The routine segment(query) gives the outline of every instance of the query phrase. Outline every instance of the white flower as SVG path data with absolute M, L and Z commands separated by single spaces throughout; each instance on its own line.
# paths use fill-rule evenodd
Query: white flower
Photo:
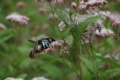
M 12 22 L 19 23 L 17 24 L 24 25 L 28 25 L 28 21 L 30 20 L 28 17 L 21 15 L 17 13 L 13 13 L 9 15 L 5 18 L 8 20 Z

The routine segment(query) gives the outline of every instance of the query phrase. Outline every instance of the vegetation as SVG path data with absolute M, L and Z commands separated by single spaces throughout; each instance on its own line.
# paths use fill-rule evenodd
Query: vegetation
M 42 76 L 51 80 L 119 80 L 120 74 L 120 63 L 119 65 L 120 58 L 119 54 L 120 50 L 120 27 L 119 29 L 120 23 L 120 1 L 118 0 L 89 0 L 44 0 L 21 0 L 23 1 L 17 0 L 0 0 L 0 64 L 0 80 L 8 80 L 7 78 L 10 77 L 17 78 L 21 78 L 25 80 L 30 80 L 36 77 L 40 77 Z M 31 43 L 27 40 L 32 40 L 37 41 L 45 38 L 52 38 L 56 40 L 48 48 L 43 50 L 39 54 L 35 54 L 35 58 L 32 59 L 29 57 L 30 53 L 36 45 L 33 43 Z M 38 78 L 33 80 L 39 80 Z M 47 80 L 46 78 L 41 80 Z M 10 79 L 11 80 L 15 79 Z

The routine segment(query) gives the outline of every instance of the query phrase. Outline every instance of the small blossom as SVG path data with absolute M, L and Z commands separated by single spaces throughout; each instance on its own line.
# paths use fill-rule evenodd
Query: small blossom
M 6 26 L 4 24 L 0 23 L 0 29 L 5 30 L 6 28 Z
M 86 13 L 90 15 L 90 14 L 93 15 L 96 13 L 100 11 L 100 7 L 98 6 L 94 6 L 92 7 L 88 7 L 90 8 L 86 9 Z
M 60 50 L 60 54 L 64 53 L 68 54 L 69 53 L 69 49 L 66 47 L 64 47 L 64 48 Z
M 107 55 L 104 56 L 104 58 L 112 60 L 112 57 L 111 56 L 107 54 Z
M 55 49 L 54 49 L 50 47 L 44 51 L 47 53 L 51 53 L 55 52 Z
M 105 65 L 100 65 L 99 69 L 104 70 L 105 69 Z
M 113 12 L 115 13 L 111 13 L 110 17 L 109 15 L 109 19 L 111 22 L 112 26 L 120 26 L 120 13 L 119 13 Z
M 104 57 L 104 58 L 112 60 L 112 59 L 118 61 L 120 60 L 119 57 L 119 55 L 114 56 L 116 55 L 109 56 L 111 55 L 106 54 Z
M 49 48 L 44 51 L 47 53 L 56 52 L 60 53 L 60 56 L 63 52 L 64 53 L 68 54 L 69 52 L 70 45 L 69 41 L 65 40 L 58 40 L 60 41 L 55 41 L 52 43 L 51 44 Z
M 78 8 L 77 7 L 75 2 L 72 2 L 72 8 L 74 9 Z
M 106 29 L 104 28 L 100 31 L 96 30 L 96 35 L 100 37 L 103 37 L 114 36 L 114 32 L 109 29 Z
M 4 80 L 25 80 L 20 78 L 15 78 L 9 77 Z
M 46 13 L 46 9 L 44 7 L 40 7 L 38 10 L 39 12 L 45 14 Z
M 26 5 L 25 2 L 21 1 L 20 0 L 17 4 L 17 8 L 18 6 L 20 8 L 25 6 Z
M 64 2 L 64 0 L 52 0 L 51 4 L 53 5 L 60 4 Z
M 118 55 L 116 55 L 114 59 L 117 61 L 120 61 L 120 59 Z
M 42 77 L 36 77 L 31 80 L 49 80 L 49 79 Z
M 17 13 L 13 13 L 9 15 L 5 18 L 8 19 L 6 20 L 17 23 L 21 25 L 28 25 L 28 21 L 30 20 L 28 17 L 21 15 Z
M 61 41 L 56 41 L 52 43 L 51 46 L 54 47 L 60 48 L 62 45 L 60 42 Z
M 60 30 L 60 31 L 64 31 L 64 28 L 66 28 L 66 24 L 65 26 L 64 22 L 60 22 L 58 26 Z
M 44 24 L 42 27 L 43 30 L 47 30 L 49 28 L 49 24 Z
M 107 1 L 105 0 L 90 0 L 86 3 L 88 7 L 89 6 L 96 6 L 100 5 L 107 4 Z

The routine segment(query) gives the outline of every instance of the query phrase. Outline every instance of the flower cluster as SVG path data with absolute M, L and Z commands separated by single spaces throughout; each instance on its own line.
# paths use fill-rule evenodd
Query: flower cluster
M 110 23 L 111 21 L 112 26 L 120 26 L 120 13 L 115 12 L 113 13 L 109 16 L 109 17 Z
M 19 78 L 15 78 L 9 77 L 4 80 L 23 80 L 25 79 Z
M 49 80 L 49 79 L 42 77 L 36 77 L 32 79 L 30 80 Z M 9 77 L 4 80 L 23 80 L 25 79 L 19 78 L 15 78 Z
M 9 21 L 14 22 L 19 24 L 20 25 L 28 25 L 28 21 L 30 20 L 28 17 L 21 15 L 17 13 L 13 13 L 9 15 L 5 18 Z
M 69 52 L 70 45 L 69 41 L 65 40 L 58 40 L 60 41 L 55 41 L 52 43 L 51 44 L 48 49 L 45 50 L 46 54 L 47 53 L 59 52 L 60 54 L 64 53 L 68 54 Z
M 74 14 L 76 15 L 73 19 L 74 23 L 78 23 L 77 24 L 82 22 L 88 18 L 94 16 L 98 16 L 102 17 L 95 22 L 88 26 L 86 30 L 84 32 L 82 36 L 82 41 L 83 43 L 83 39 L 85 43 L 94 42 L 95 38 L 98 37 L 104 37 L 115 36 L 115 34 L 112 30 L 108 29 L 105 29 L 105 28 L 104 24 L 103 24 L 106 19 L 107 19 L 111 22 L 112 26 L 120 26 L 120 14 L 118 13 L 112 13 L 108 11 L 103 11 L 101 10 L 101 6 L 107 4 L 107 1 L 105 0 L 79 0 L 79 4 L 78 5 L 74 2 L 72 2 L 71 6 L 73 11 L 75 10 L 76 12 L 76 10 L 80 11 L 79 14 Z M 69 26 L 67 26 L 63 23 L 65 22 L 60 22 L 59 26 L 58 24 L 60 31 L 64 31 L 65 28 Z
M 78 10 L 82 11 L 80 10 L 87 11 L 87 10 L 91 11 L 92 8 L 92 12 L 93 12 L 97 10 L 98 11 L 100 6 L 104 4 L 107 4 L 107 1 L 105 0 L 90 0 L 84 1 L 86 0 L 82 1 L 84 0 L 79 0 L 79 7 L 77 8 L 77 6 L 75 2 L 72 3 L 72 8 L 74 9 L 78 9 Z
M 102 37 L 106 37 L 113 36 L 115 35 L 113 31 L 112 30 L 103 28 L 101 31 L 96 30 L 96 36 Z
M 45 1 L 49 2 L 53 5 L 57 4 L 62 3 L 65 1 L 63 0 L 35 0 L 35 2 L 45 2 Z

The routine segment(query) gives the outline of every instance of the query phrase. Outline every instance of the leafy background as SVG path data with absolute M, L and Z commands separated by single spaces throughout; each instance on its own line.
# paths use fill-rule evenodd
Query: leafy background
M 27 40 L 34 38 L 38 39 L 42 38 L 42 36 L 46 35 L 55 39 L 58 40 L 62 39 L 58 30 L 56 27 L 58 26 L 59 20 L 55 20 L 50 16 L 50 12 L 48 11 L 44 14 L 39 12 L 39 5 L 37 2 L 36 4 L 34 0 L 24 0 L 25 4 L 26 4 L 24 8 L 19 8 L 15 5 L 21 0 L 0 0 L 0 23 L 4 23 L 7 28 L 6 30 L 0 30 L 0 80 L 3 80 L 8 77 L 23 78 L 26 80 L 29 80 L 35 77 L 43 76 L 48 78 L 52 80 L 75 80 L 72 78 L 76 77 L 75 73 L 67 66 L 66 66 L 60 58 L 56 58 L 48 54 L 38 55 L 37 54 L 35 59 L 30 59 L 29 57 L 29 53 L 34 45 L 34 44 L 31 43 Z M 106 54 L 113 54 L 113 51 L 117 49 L 116 48 L 115 46 L 119 47 L 119 40 L 118 42 L 114 42 L 112 38 L 106 38 L 108 39 L 103 39 L 101 43 L 98 44 L 93 46 L 93 49 L 96 54 L 101 56 L 93 56 L 96 58 L 97 64 L 93 63 L 93 59 L 86 57 L 87 52 L 85 50 L 85 46 L 83 46 L 83 51 L 85 55 L 84 54 L 83 59 L 84 64 L 83 66 L 85 78 L 85 80 L 95 80 L 94 75 L 94 74 L 99 73 L 99 79 L 102 80 L 119 80 L 120 75 L 120 64 L 117 62 L 113 60 L 109 60 L 102 57 Z M 14 24 L 6 20 L 6 16 L 13 12 L 17 12 L 30 18 L 30 20 L 29 25 L 25 26 L 21 26 L 16 24 Z M 120 11 L 120 7 L 119 3 L 114 3 L 110 1 L 109 3 L 109 7 L 105 8 L 105 6 L 102 8 L 105 10 L 107 9 L 111 11 Z M 65 38 L 70 41 L 72 46 L 70 51 L 74 59 L 75 52 L 76 53 L 74 44 L 72 44 L 73 40 L 71 34 L 66 34 Z M 107 64 L 111 64 L 109 68 L 105 71 L 99 70 L 99 66 L 102 64 Z M 36 24 L 37 25 L 39 25 L 40 29 L 39 29 L 37 34 L 34 34 Z M 68 56 L 64 56 L 67 63 L 70 64 Z M 44 29 L 43 27 L 45 24 L 49 25 L 49 29 Z M 109 22 L 105 21 L 105 25 L 110 26 Z M 14 25 L 18 30 L 18 32 L 16 32 L 13 28 Z M 73 60 L 76 62 L 76 59 Z

